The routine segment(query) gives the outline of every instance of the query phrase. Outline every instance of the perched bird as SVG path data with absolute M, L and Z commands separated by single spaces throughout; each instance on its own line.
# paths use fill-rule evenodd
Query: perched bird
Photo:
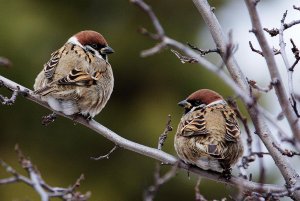
M 205 170 L 209 170 L 224 173 L 226 177 L 230 176 L 231 168 L 243 154 L 243 146 L 240 137 L 240 131 L 236 115 L 232 108 L 228 105 L 221 95 L 209 89 L 202 89 L 193 93 L 184 100 L 178 103 L 180 107 L 181 105 L 185 110 L 184 114 L 178 126 L 174 142 L 175 149 L 180 159 L 184 161 L 185 163 L 195 165 Z
M 113 90 L 114 81 L 112 69 L 111 65 L 109 64 L 107 55 L 113 53 L 113 49 L 109 47 L 103 36 L 97 32 L 89 30 L 78 32 L 73 36 L 59 49 L 51 54 L 50 60 L 45 64 L 43 69 L 38 75 L 35 80 L 34 87 L 35 93 L 41 95 L 42 99 L 48 102 L 49 106 L 56 111 L 60 111 L 67 115 L 80 114 L 88 118 L 92 118 L 102 110 L 110 97 Z

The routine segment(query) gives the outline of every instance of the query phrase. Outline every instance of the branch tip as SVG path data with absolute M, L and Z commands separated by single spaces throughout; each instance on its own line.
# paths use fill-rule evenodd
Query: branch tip
M 101 156 L 95 157 L 89 157 L 93 160 L 96 160 L 109 159 L 110 155 L 120 146 L 116 145 L 106 154 Z
M 181 63 L 185 64 L 186 63 L 198 63 L 198 60 L 197 59 L 186 56 L 181 55 L 180 53 L 175 50 L 171 49 L 171 52 L 175 54 L 177 58 L 181 61 Z

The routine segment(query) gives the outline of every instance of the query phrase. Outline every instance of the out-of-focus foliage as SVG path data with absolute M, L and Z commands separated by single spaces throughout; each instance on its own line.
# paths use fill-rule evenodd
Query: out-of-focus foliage
M 152 147 L 156 146 L 158 137 L 163 130 L 168 114 L 172 115 L 174 131 L 170 135 L 163 149 L 171 154 L 175 154 L 173 147 L 173 136 L 182 112 L 176 104 L 190 93 L 200 88 L 211 88 L 226 96 L 231 93 L 217 77 L 196 65 L 186 64 L 181 64 L 169 50 L 148 58 L 140 58 L 139 51 L 153 46 L 154 42 L 146 37 L 139 34 L 136 30 L 141 26 L 154 30 L 147 16 L 128 1 L 104 0 L 75 0 L 71 1 L 61 0 L 42 1 L 34 0 L 18 0 L 12 1 L 0 0 L 0 55 L 9 58 L 13 63 L 13 67 L 6 69 L 0 69 L 0 74 L 32 89 L 35 77 L 49 58 L 51 52 L 59 48 L 70 36 L 79 31 L 89 29 L 101 32 L 116 52 L 109 58 L 114 70 L 115 82 L 114 92 L 107 106 L 95 119 L 101 123 L 126 138 Z M 120 149 L 113 153 L 109 160 L 93 161 L 90 157 L 104 154 L 114 146 L 111 142 L 82 126 L 60 117 L 53 123 L 47 127 L 41 126 L 41 117 L 51 112 L 19 96 L 14 106 L 0 106 L 0 158 L 17 168 L 17 158 L 13 148 L 16 142 L 38 167 L 46 181 L 55 186 L 66 186 L 73 183 L 81 173 L 85 173 L 86 179 L 82 184 L 80 191 L 84 192 L 88 190 L 92 192 L 92 200 L 118 201 L 123 200 L 141 200 L 144 189 L 151 184 L 155 161 L 132 152 Z M 191 1 L 183 1 L 166 0 L 149 2 L 158 16 L 168 35 L 182 42 L 188 42 L 201 46 L 201 42 L 197 41 L 197 37 L 203 24 L 200 16 Z M 189 178 L 185 172 L 180 171 L 170 182 L 163 186 L 158 195 L 156 200 L 193 200 L 194 194 L 195 177 Z M 22 184 L 13 184 L 0 187 L 0 200 L 39 200 L 38 196 L 28 187 Z M 208 199 L 222 197 L 222 189 L 228 192 L 225 186 L 220 186 L 220 191 L 210 194 L 212 182 L 202 181 L 201 190 Z M 0 87 L 0 94 L 9 95 L 6 89 Z M 0 169 L 0 179 L 8 175 Z

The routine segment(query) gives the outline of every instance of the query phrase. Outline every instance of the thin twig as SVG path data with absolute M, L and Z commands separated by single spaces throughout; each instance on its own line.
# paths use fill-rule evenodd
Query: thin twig
M 195 190 L 195 201 L 207 201 L 204 196 L 200 193 L 200 189 L 201 177 L 199 177 L 196 183 Z
M 290 39 L 290 41 L 293 47 L 291 48 L 292 52 L 293 53 L 296 60 L 295 61 L 291 67 L 290 66 L 289 71 L 294 71 L 295 66 L 296 66 L 300 59 L 299 49 L 297 47 L 292 39 Z
M 261 184 L 262 186 L 265 182 L 266 176 L 266 171 L 263 158 L 261 157 L 259 157 L 259 170 L 260 168 L 259 175 L 259 180 L 258 180 Z M 262 148 L 261 141 L 257 141 L 258 145 L 257 147 L 258 147 L 260 153 L 262 150 Z M 263 191 L 258 191 L 261 192 Z M 262 154 L 261 156 L 263 156 Z
M 178 168 L 178 166 L 177 164 L 173 166 L 174 167 L 163 176 L 162 177 L 160 172 L 161 170 L 161 164 L 158 162 L 156 162 L 156 164 L 154 174 L 154 184 L 148 187 L 144 193 L 144 201 L 152 201 L 156 195 L 160 187 L 161 186 L 168 181 L 173 177 L 174 177 Z M 167 120 L 167 122 L 165 128 L 163 132 L 159 137 L 158 144 L 157 148 L 159 149 L 157 150 L 161 150 L 167 137 L 169 132 L 173 130 L 172 126 L 171 125 L 171 116 L 169 113 Z
M 281 55 L 287 70 L 288 76 L 288 88 L 290 96 L 289 99 L 291 105 L 294 111 L 295 114 L 299 119 L 300 115 L 298 111 L 296 102 L 294 97 L 294 93 L 293 76 L 293 71 L 289 69 L 291 69 L 291 67 L 288 60 L 285 49 L 286 43 L 285 45 L 283 34 L 285 28 L 285 24 L 284 24 L 287 14 L 287 9 L 283 16 L 281 20 L 281 26 L 279 30 L 279 42 Z M 294 49 L 295 52 L 298 51 Z
M 279 29 L 275 28 L 270 29 L 266 28 L 263 29 L 263 30 L 270 34 L 271 37 L 277 36 L 279 33 L 280 32 Z M 289 28 L 290 28 L 295 25 L 300 24 L 300 20 L 297 20 L 293 21 L 289 23 L 284 23 L 283 26 L 283 30 L 285 30 Z
M 252 51 L 257 53 L 264 57 L 263 52 L 254 48 L 251 41 L 249 41 L 249 45 Z
M 155 182 L 153 185 L 149 186 L 147 190 L 145 191 L 144 196 L 144 201 L 153 201 L 153 200 L 157 193 L 160 187 L 174 177 L 176 174 L 178 167 L 177 165 L 172 166 L 171 170 L 167 172 L 167 173 L 162 176 L 161 177 L 159 173 L 160 171 L 160 164 L 157 163 L 156 166 L 156 168 L 154 176 Z
M 181 55 L 180 53 L 175 50 L 171 49 L 171 50 L 176 56 L 183 64 L 186 63 L 198 63 L 197 59 Z
M 200 55 L 203 56 L 210 53 L 218 53 L 220 52 L 218 48 L 204 50 L 197 47 L 189 43 L 186 44 L 192 49 L 196 51 L 200 52 Z
M 155 14 L 154 13 L 152 9 L 149 5 L 142 1 L 138 0 L 130 0 L 130 2 L 137 6 L 142 10 L 147 13 L 151 20 L 156 31 L 158 36 L 163 36 L 165 35 L 164 30 Z
M 10 98 L 0 95 L 0 102 L 4 105 L 13 105 L 15 102 L 18 95 L 18 91 L 20 90 L 14 90 L 11 97 Z
M 165 141 L 167 138 L 169 132 L 173 130 L 172 126 L 171 125 L 171 116 L 169 113 L 165 129 L 161 135 L 160 135 L 158 143 L 158 149 L 161 150 L 163 146 Z
M 57 197 L 61 198 L 66 201 L 85 201 L 89 199 L 91 193 L 82 194 L 79 192 L 74 191 L 79 187 L 80 183 L 84 178 L 83 174 L 76 180 L 75 184 L 68 188 L 54 187 L 51 186 L 46 183 L 41 176 L 40 172 L 38 170 L 26 156 L 25 156 L 17 144 L 15 147 L 19 160 L 20 165 L 27 171 L 29 177 L 24 176 L 19 173 L 13 168 L 4 162 L 5 161 L 0 160 L 0 164 L 6 171 L 12 175 L 12 177 L 0 179 L 0 185 L 13 183 L 22 182 L 32 187 L 40 196 L 42 201 L 49 201 L 51 197 Z
M 300 156 L 300 153 L 296 152 L 291 150 L 285 149 L 284 150 L 279 147 L 280 146 L 275 143 L 273 143 L 273 145 L 281 154 L 285 156 L 292 157 L 296 155 L 296 156 Z
M 293 9 L 300 11 L 300 7 L 298 7 L 294 5 L 293 4 Z
M 258 86 L 256 81 L 252 80 L 248 80 L 249 85 L 253 88 L 258 90 L 258 91 L 267 93 L 273 89 L 274 85 L 278 84 L 277 83 L 277 80 L 273 81 L 271 81 L 269 85 L 266 87 L 262 87 Z
M 108 153 L 102 156 L 95 157 L 91 157 L 91 159 L 96 160 L 109 159 L 110 155 L 118 148 L 118 145 L 115 145 Z
M 273 37 L 279 34 L 279 29 L 275 28 L 270 29 L 266 28 L 263 28 L 263 30 L 270 34 L 271 37 Z

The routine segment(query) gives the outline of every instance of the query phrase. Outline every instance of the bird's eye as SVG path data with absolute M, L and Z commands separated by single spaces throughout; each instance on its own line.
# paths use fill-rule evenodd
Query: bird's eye
M 202 104 L 202 102 L 197 100 L 196 102 L 195 100 L 195 105 L 198 106 Z
M 98 49 L 98 45 L 94 43 L 94 44 L 89 45 L 94 49 L 97 50 Z

